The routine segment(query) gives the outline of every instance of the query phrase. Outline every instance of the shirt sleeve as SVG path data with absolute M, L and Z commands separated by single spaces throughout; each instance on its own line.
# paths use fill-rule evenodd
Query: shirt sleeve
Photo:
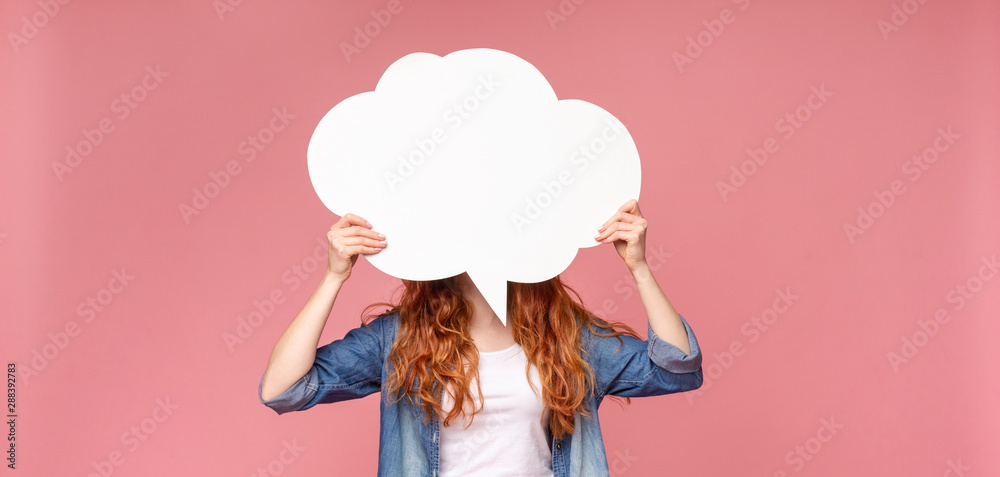
M 641 340 L 625 335 L 621 335 L 622 342 L 620 346 L 617 337 L 600 338 L 600 344 L 594 349 L 599 354 L 595 374 L 599 392 L 622 397 L 636 397 L 653 396 L 693 390 L 701 386 L 703 380 L 701 351 L 694 333 L 685 319 L 680 316 L 686 331 L 691 354 L 686 354 L 682 350 L 658 337 L 647 322 L 648 340 Z
M 261 393 L 263 375 L 258 388 L 258 398 L 261 403 L 280 414 L 292 411 L 302 411 L 321 403 L 329 403 L 360 398 L 379 391 L 381 387 L 384 362 L 382 358 L 384 315 L 367 324 L 363 324 L 347 332 L 344 338 L 336 340 L 317 349 L 314 363 L 307 373 L 288 388 L 284 393 L 267 401 L 263 400 Z

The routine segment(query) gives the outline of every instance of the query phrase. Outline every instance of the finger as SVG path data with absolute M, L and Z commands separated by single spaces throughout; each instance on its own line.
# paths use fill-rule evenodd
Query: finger
M 377 248 L 380 247 L 385 247 L 387 244 L 385 240 L 376 239 L 358 236 L 353 236 L 349 237 L 342 237 L 337 244 L 345 247 L 361 245 Z
M 618 211 L 607 221 L 597 230 L 603 231 L 607 228 L 613 223 L 617 222 L 634 223 L 641 223 L 645 220 L 639 216 L 633 215 L 627 212 L 622 211 Z
M 629 224 L 620 222 L 616 222 L 606 230 L 600 233 L 595 239 L 606 243 L 613 235 L 618 234 L 620 237 L 622 233 L 630 234 L 634 234 L 637 239 L 642 228 L 641 226 L 634 224 Z
M 639 218 L 641 215 L 638 210 L 638 203 L 636 199 L 631 199 L 619 207 L 615 214 L 598 229 L 599 231 L 604 229 L 613 221 L 632 214 L 638 214 Z
M 365 219 L 355 214 L 351 213 L 345 213 L 332 228 L 332 229 L 341 228 L 346 228 L 350 226 L 355 225 L 368 228 L 371 228 L 371 224 Z
M 623 239 L 621 235 L 623 231 L 619 230 L 609 236 L 603 240 L 601 240 L 601 243 L 613 243 Z
M 609 235 L 614 232 L 620 229 L 623 224 L 625 223 L 616 221 L 606 228 L 601 231 L 594 237 L 599 240 L 602 240 Z
M 620 240 L 632 244 L 639 243 L 641 238 L 639 232 L 634 230 L 618 230 L 602 241 L 605 243 L 612 243 Z
M 637 199 L 631 199 L 623 205 L 619 210 L 620 211 L 633 216 L 642 217 L 638 204 Z
M 629 200 L 621 206 L 619 207 L 618 211 L 633 214 L 637 212 L 638 206 L 637 200 L 633 198 Z
M 342 237 L 347 237 L 360 236 L 378 240 L 382 240 L 386 237 L 384 235 L 374 230 L 362 227 L 351 226 L 347 228 L 338 230 L 333 233 Z
M 357 245 L 345 248 L 345 251 L 349 253 L 350 256 L 361 254 L 371 254 L 376 253 L 381 251 L 383 247 L 376 247 L 361 245 Z
M 623 211 L 619 210 L 603 223 L 601 227 L 597 230 L 603 231 L 613 223 L 619 220 L 622 216 L 622 212 Z
M 601 230 L 595 237 L 596 240 L 602 240 L 619 229 L 619 222 L 614 222 L 609 226 Z
M 637 199 L 633 199 L 634 203 L 634 209 L 632 212 L 633 214 L 638 216 L 639 217 L 643 217 L 637 201 Z

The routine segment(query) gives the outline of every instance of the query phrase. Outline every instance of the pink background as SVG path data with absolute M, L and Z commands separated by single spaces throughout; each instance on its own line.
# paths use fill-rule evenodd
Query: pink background
M 1000 279 L 981 264 L 1000 252 L 999 132 L 1000 7 L 993 1 L 709 2 L 562 2 L 564 21 L 549 23 L 560 2 L 409 2 L 348 62 L 340 48 L 388 2 L 245 2 L 220 16 L 209 0 L 164 2 L 70 2 L 51 15 L 35 0 L 0 5 L 3 116 L 0 235 L 4 361 L 18 363 L 17 464 L 23 475 L 250 475 L 261 468 L 273 475 L 375 475 L 378 440 L 378 396 L 278 416 L 257 401 L 257 386 L 272 346 L 318 283 L 313 250 L 337 217 L 323 207 L 310 185 L 304 154 L 314 126 L 331 107 L 348 96 L 372 89 L 388 64 L 406 54 L 488 47 L 509 51 L 536 65 L 562 99 L 579 98 L 600 105 L 626 123 L 643 159 L 642 209 L 650 223 L 647 246 L 661 286 L 695 330 L 705 353 L 706 382 L 700 392 L 634 400 L 629 408 L 609 401 L 600 411 L 612 475 L 776 476 L 921 475 L 997 475 L 1000 383 L 996 376 Z M 626 268 L 610 245 L 583 250 L 564 275 L 599 315 L 644 329 L 646 319 Z M 362 261 L 337 302 L 321 342 L 335 340 L 356 325 L 363 305 L 388 298 L 399 282 Z M 200 213 L 184 218 L 179 209 L 231 162 L 240 170 Z M 767 143 L 778 148 L 737 190 L 723 197 L 717 186 Z M 250 162 L 239 145 L 269 125 L 275 107 L 295 115 Z M 229 347 L 224 338 L 273 293 L 282 303 L 240 343 Z M 59 176 L 52 168 L 103 122 L 110 129 L 72 171 Z M 958 136 L 927 155 L 939 158 L 916 178 L 911 158 L 934 146 L 939 127 Z M 857 224 L 860 206 L 878 215 L 862 234 L 849 237 L 843 225 Z M 882 211 L 873 193 L 893 188 L 906 188 Z M 806 121 L 788 138 L 781 119 L 797 111 Z M 691 63 L 677 64 L 691 39 L 708 45 L 689 49 Z M 105 300 L 99 312 L 85 313 L 88 297 Z M 143 99 L 130 109 L 115 101 L 124 94 Z M 132 277 L 124 288 L 110 280 L 122 269 Z M 799 297 L 775 308 L 780 289 Z M 830 92 L 824 103 L 810 98 L 812 87 Z M 157 66 L 167 75 L 158 83 L 145 75 Z M 958 286 L 978 290 L 959 301 Z M 439 210 L 445 230 L 456 222 Z M 947 322 L 931 326 L 938 309 Z M 286 442 L 306 449 L 283 453 Z

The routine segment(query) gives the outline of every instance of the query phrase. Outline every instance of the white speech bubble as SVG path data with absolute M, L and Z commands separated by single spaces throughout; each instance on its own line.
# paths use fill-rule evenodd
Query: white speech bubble
M 481 48 L 456 51 L 443 57 L 427 53 L 408 54 L 390 65 L 373 90 L 348 97 L 331 109 L 317 125 L 307 150 L 309 176 L 321 202 L 335 214 L 357 213 L 387 236 L 388 246 L 378 253 L 364 256 L 376 269 L 405 280 L 436 280 L 467 272 L 494 311 L 506 325 L 506 282 L 535 283 L 555 277 L 569 266 L 579 249 L 600 244 L 593 238 L 599 227 L 630 199 L 639 197 L 641 173 L 638 153 L 629 132 L 614 116 L 598 106 L 577 99 L 558 100 L 549 83 L 534 66 L 509 52 Z

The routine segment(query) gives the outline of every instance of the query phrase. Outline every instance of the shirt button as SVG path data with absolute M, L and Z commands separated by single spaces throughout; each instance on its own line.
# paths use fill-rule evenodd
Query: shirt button
M 561 443 L 558 443 L 557 441 L 556 445 L 556 449 L 561 450 Z

